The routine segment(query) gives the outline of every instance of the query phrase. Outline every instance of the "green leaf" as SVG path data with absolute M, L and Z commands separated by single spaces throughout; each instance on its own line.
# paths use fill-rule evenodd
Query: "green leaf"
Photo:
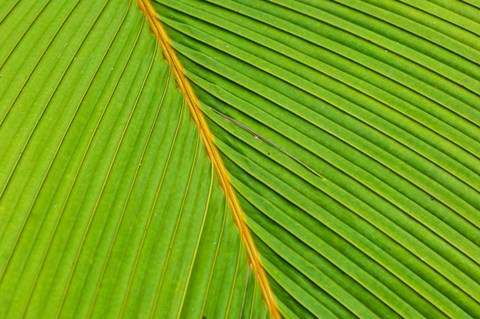
M 460 2 L 453 5 L 412 2 L 412 6 L 392 1 L 230 1 L 226 0 L 188 1 L 158 0 L 156 8 L 200 100 L 243 206 L 284 316 L 416 318 L 469 318 L 480 314 L 479 221 L 480 198 L 479 194 L 480 112 L 479 24 L 466 13 L 476 9 Z
M 69 317 L 189 318 L 265 317 L 267 313 L 253 274 L 247 263 L 246 253 L 197 130 L 189 114 L 182 96 L 142 13 L 133 1 L 75 2 L 67 1 L 22 1 L 2 3 L 0 31 L 2 45 L 0 49 L 0 160 L 0 318 L 40 318 Z
M 150 1 L 22 1 L 6 0 L 0 6 L 0 298 L 0 318 L 99 317 L 222 318 L 275 317 L 275 303 L 285 318 L 476 318 L 480 311 L 480 5 L 477 1 L 279 0 L 152 0 L 154 12 L 144 7 Z M 209 126 L 199 123 L 194 104 L 197 98 Z M 242 228 L 242 210 L 253 238 Z M 268 281 L 264 281 L 258 261 L 264 266 Z M 274 302 L 268 294 L 268 286 L 273 289 Z M 167 34 L 154 29 L 162 24 Z

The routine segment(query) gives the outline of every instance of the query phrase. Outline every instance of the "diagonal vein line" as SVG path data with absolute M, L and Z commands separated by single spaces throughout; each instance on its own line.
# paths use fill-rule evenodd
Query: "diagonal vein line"
M 235 125 L 246 131 L 254 136 L 255 138 L 264 142 L 276 149 L 291 159 L 305 168 L 309 171 L 317 176 L 323 180 L 324 178 L 319 173 L 314 170 L 297 158 L 281 147 L 261 135 L 260 135 L 245 125 L 222 113 L 215 109 L 210 107 L 209 109 L 225 119 Z
M 243 297 L 242 300 L 241 311 L 239 317 L 239 318 L 243 318 L 246 301 L 247 293 L 249 284 L 250 274 L 250 269 L 247 269 L 246 278 Z
M 214 259 L 211 266 L 209 277 L 207 285 L 203 299 L 202 306 L 200 314 L 204 314 L 208 296 L 209 296 L 210 287 L 217 263 L 217 261 L 220 249 L 223 242 L 226 222 L 226 218 L 228 213 L 227 209 L 228 207 L 226 202 L 225 201 L 224 205 L 222 217 L 222 224 L 221 229 L 217 238 L 217 243 L 215 251 Z
M 137 0 L 140 9 L 145 16 L 163 51 L 165 58 L 170 65 L 175 77 L 177 84 L 184 95 L 191 113 L 192 118 L 197 126 L 200 134 L 217 173 L 222 187 L 224 191 L 235 222 L 239 229 L 241 238 L 246 248 L 247 254 L 254 272 L 261 288 L 262 294 L 269 310 L 271 317 L 274 319 L 280 318 L 278 308 L 271 288 L 260 260 L 259 254 L 249 230 L 246 221 L 243 211 L 237 198 L 232 185 L 225 166 L 214 143 L 213 136 L 207 124 L 199 104 L 198 100 L 191 87 L 189 82 L 186 77 L 183 67 L 177 57 L 174 49 L 172 48 L 170 39 L 157 17 L 156 12 L 149 0 Z
M 186 187 L 182 201 L 180 209 L 179 214 L 176 219 L 176 223 L 175 228 L 171 237 L 168 250 L 166 259 L 164 263 L 161 278 L 160 278 L 155 298 L 153 309 L 150 315 L 150 318 L 155 318 L 156 316 L 158 302 L 162 293 L 162 284 L 168 271 L 169 266 L 169 262 L 172 255 L 172 251 L 176 241 L 181 222 L 185 209 L 185 205 L 191 189 L 192 179 L 194 175 L 195 168 L 197 164 L 197 158 L 199 150 L 200 138 L 197 136 L 196 140 L 195 151 L 192 162 Z M 181 306 L 180 308 L 180 314 L 181 312 Z
M 194 270 L 194 267 L 198 257 L 198 253 L 204 230 L 205 230 L 206 217 L 209 212 L 210 205 L 210 201 L 212 196 L 212 192 L 214 185 L 214 179 L 215 175 L 212 169 L 210 172 L 210 181 L 207 202 L 206 202 L 204 210 L 202 214 L 202 225 L 195 244 L 195 248 L 187 278 L 183 291 L 181 305 L 179 306 L 179 310 L 177 315 L 177 319 L 181 319 L 182 314 L 184 313 L 187 291 L 191 288 L 190 285 L 192 278 L 192 274 Z

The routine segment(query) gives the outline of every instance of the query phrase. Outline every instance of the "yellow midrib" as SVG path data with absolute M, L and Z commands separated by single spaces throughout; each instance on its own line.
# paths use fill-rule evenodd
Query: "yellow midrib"
M 259 283 L 263 297 L 267 305 L 271 317 L 275 319 L 280 317 L 277 304 L 261 263 L 259 255 L 247 225 L 243 211 L 237 198 L 226 169 L 216 146 L 215 147 L 213 136 L 207 124 L 197 98 L 192 89 L 186 76 L 182 65 L 176 55 L 175 51 L 171 45 L 169 37 L 158 18 L 155 10 L 149 0 L 137 0 L 139 6 L 146 18 L 161 47 L 166 60 L 170 65 L 175 77 L 177 85 L 183 93 L 187 102 L 192 117 L 199 130 L 202 139 L 214 166 L 225 194 L 235 222 L 240 232 L 242 240 L 246 248 L 248 257 L 253 270 Z

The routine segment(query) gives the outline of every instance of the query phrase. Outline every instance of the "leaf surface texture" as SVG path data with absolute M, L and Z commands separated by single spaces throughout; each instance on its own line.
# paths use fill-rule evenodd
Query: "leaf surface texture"
M 194 123 L 157 42 L 136 3 L 131 1 L 3 1 L 0 7 L 0 159 L 0 318 L 87 318 L 151 318 L 265 318 L 267 312 L 225 199 Z
M 470 13 L 479 11 L 475 6 L 457 2 L 450 6 L 445 1 L 303 1 L 156 0 L 155 7 L 171 38 L 212 128 L 217 144 L 223 155 L 279 302 L 280 309 L 286 317 L 361 318 L 470 318 L 480 314 L 479 221 L 480 85 L 478 20 Z
M 480 5 L 478 1 L 276 0 L 151 0 L 205 116 L 242 208 L 282 316 L 290 318 L 476 318 L 480 312 L 480 53 Z M 135 1 L 9 1 L 0 4 L 0 318 L 72 317 L 243 318 L 263 318 L 269 316 L 228 203 L 197 126 L 193 123 L 186 101 L 149 25 Z

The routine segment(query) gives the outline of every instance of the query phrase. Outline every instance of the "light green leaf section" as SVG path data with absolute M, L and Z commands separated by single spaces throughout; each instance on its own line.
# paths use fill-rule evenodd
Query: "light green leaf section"
M 209 0 L 156 0 L 155 7 L 171 38 L 206 115 L 242 203 L 281 311 L 287 318 L 477 318 L 480 313 L 480 37 L 479 2 L 431 1 Z
M 0 8 L 0 310 L 0 318 L 152 318 L 265 318 L 267 312 L 225 199 L 196 128 L 153 34 L 135 1 L 22 1 L 1 1 Z

